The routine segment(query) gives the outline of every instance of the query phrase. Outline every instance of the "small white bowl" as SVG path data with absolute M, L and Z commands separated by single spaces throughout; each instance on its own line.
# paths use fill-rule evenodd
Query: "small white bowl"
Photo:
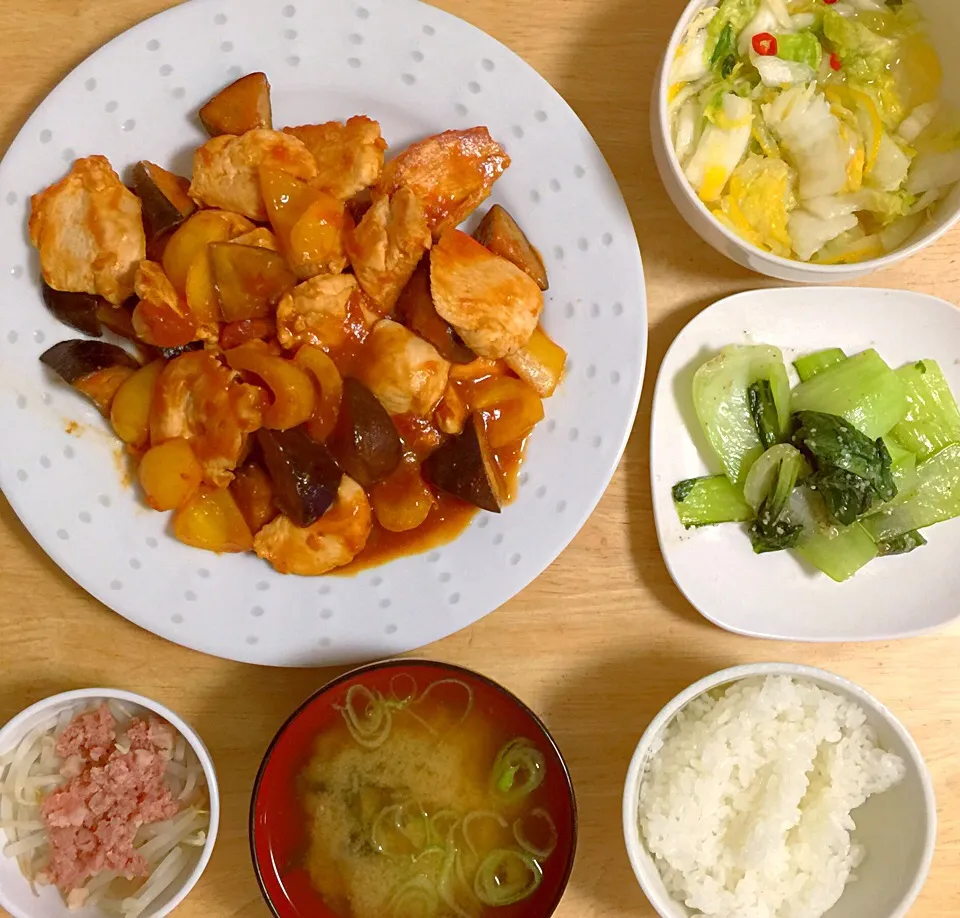
M 673 146 L 667 100 L 670 83 L 670 66 L 689 25 L 697 13 L 708 5 L 715 5 L 715 0 L 693 0 L 686 7 L 674 31 L 654 83 L 651 111 L 651 129 L 654 158 L 663 183 L 672 201 L 687 222 L 706 243 L 738 264 L 758 273 L 783 280 L 804 283 L 833 283 L 855 279 L 904 260 L 943 236 L 960 218 L 960 185 L 956 186 L 940 203 L 933 218 L 897 249 L 880 257 L 848 265 L 819 265 L 784 258 L 763 250 L 745 240 L 716 220 L 686 180 Z M 918 0 L 928 25 L 930 36 L 939 54 L 944 73 L 943 98 L 955 105 L 960 105 L 960 57 L 951 45 L 960 28 L 960 4 L 953 0 Z
M 212 758 L 197 733 L 173 712 L 155 701 L 134 693 L 109 688 L 93 688 L 66 692 L 45 699 L 24 710 L 0 729 L 0 752 L 5 752 L 14 747 L 30 730 L 70 708 L 82 709 L 85 703 L 112 699 L 133 707 L 136 714 L 151 713 L 169 722 L 187 741 L 199 759 L 206 779 L 210 804 L 210 817 L 205 844 L 190 855 L 177 880 L 143 912 L 141 918 L 163 918 L 171 913 L 190 892 L 207 866 L 215 844 L 218 829 L 220 808 L 218 786 Z M 69 910 L 58 892 L 54 887 L 38 888 L 39 896 L 35 896 L 19 869 L 15 858 L 5 858 L 0 852 L 0 908 L 5 909 L 14 918 L 107 918 L 107 914 L 95 906 Z M 0 850 L 6 842 L 6 835 L 0 829 Z
M 906 762 L 906 775 L 900 783 L 883 794 L 873 796 L 852 814 L 856 824 L 855 836 L 867 849 L 866 859 L 856 871 L 857 881 L 849 884 L 835 906 L 828 912 L 829 918 L 904 918 L 926 880 L 934 852 L 936 837 L 936 807 L 933 786 L 919 749 L 904 727 L 884 705 L 854 683 L 842 677 L 816 668 L 786 663 L 744 664 L 718 672 L 690 686 L 666 705 L 648 727 L 637 746 L 627 774 L 623 802 L 623 829 L 629 859 L 640 885 L 661 918 L 688 918 L 693 913 L 669 894 L 640 834 L 638 815 L 639 793 L 648 757 L 659 744 L 660 734 L 684 706 L 707 691 L 750 677 L 781 675 L 809 681 L 854 701 L 866 712 L 868 723 L 876 730 L 883 749 L 898 755 Z

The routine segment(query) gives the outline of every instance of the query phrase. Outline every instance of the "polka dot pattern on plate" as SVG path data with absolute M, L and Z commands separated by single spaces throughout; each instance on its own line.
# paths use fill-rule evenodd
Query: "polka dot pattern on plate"
M 76 575 L 80 585 L 137 624 L 190 647 L 251 663 L 317 666 L 395 655 L 425 645 L 465 626 L 508 600 L 550 564 L 594 506 L 609 479 L 632 421 L 645 352 L 645 300 L 632 223 L 597 147 L 563 100 L 510 51 L 463 22 L 413 0 L 278 0 L 182 4 L 120 37 L 87 59 L 37 110 L 6 153 L 0 195 L 0 296 L 19 307 L 0 335 L 0 428 L 7 432 L 0 468 L 0 487 L 55 560 Z M 120 486 L 125 467 L 107 421 L 67 386 L 55 383 L 36 358 L 43 349 L 72 335 L 43 308 L 37 287 L 36 257 L 23 236 L 28 197 L 63 176 L 73 158 L 103 152 L 122 176 L 135 161 L 146 158 L 184 174 L 199 140 L 195 109 L 229 82 L 254 69 L 266 72 L 285 124 L 303 124 L 364 113 L 380 121 L 385 138 L 412 138 L 485 123 L 513 160 L 488 200 L 508 208 L 546 259 L 549 281 L 543 320 L 547 332 L 569 353 L 568 372 L 560 393 L 545 402 L 546 418 L 532 435 L 516 500 L 497 515 L 480 513 L 459 539 L 378 569 L 342 577 L 280 576 L 252 553 L 214 556 L 180 543 L 170 535 L 170 518 L 145 509 L 134 488 Z

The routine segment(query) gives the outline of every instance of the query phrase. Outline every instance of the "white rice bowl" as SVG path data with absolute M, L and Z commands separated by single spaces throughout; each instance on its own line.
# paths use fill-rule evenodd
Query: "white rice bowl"
M 810 680 L 773 675 L 742 679 L 693 698 L 659 734 L 646 760 L 635 813 L 643 840 L 670 895 L 695 913 L 718 918 L 820 918 L 838 899 L 868 852 L 857 840 L 852 812 L 871 796 L 888 790 L 902 780 L 907 769 L 902 757 L 882 749 L 861 705 Z

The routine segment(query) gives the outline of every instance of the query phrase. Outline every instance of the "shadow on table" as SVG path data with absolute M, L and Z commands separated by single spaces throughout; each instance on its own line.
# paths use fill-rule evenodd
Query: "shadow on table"
M 708 301 L 697 301 L 679 307 L 648 330 L 648 356 L 643 391 L 634 428 L 622 461 L 625 472 L 629 514 L 628 522 L 632 557 L 645 585 L 663 606 L 685 619 L 705 627 L 711 627 L 690 604 L 673 582 L 660 552 L 653 515 L 650 470 L 651 419 L 655 385 L 662 360 L 672 341 L 685 325 L 708 305 Z
M 666 266 L 690 276 L 705 276 L 730 283 L 742 282 L 756 276 L 725 258 L 701 240 L 675 209 L 661 182 L 654 163 L 650 137 L 650 101 L 662 49 L 666 46 L 684 5 L 680 0 L 656 3 L 616 0 L 598 6 L 602 13 L 579 29 L 569 58 L 554 79 L 555 86 L 582 119 L 610 165 L 626 201 L 636 229 L 648 275 L 656 276 Z M 617 79 L 604 79 L 607 61 L 615 61 Z
M 631 552 L 643 581 L 662 605 L 689 621 L 707 625 L 673 584 L 659 551 L 652 513 L 649 471 L 650 423 L 654 384 L 664 354 L 679 331 L 713 299 L 685 303 L 663 317 L 655 297 L 663 288 L 663 276 L 697 279 L 707 276 L 731 289 L 756 286 L 759 279 L 703 243 L 674 208 L 660 180 L 652 155 L 649 122 L 651 94 L 661 54 L 649 49 L 664 49 L 684 5 L 678 0 L 656 4 L 617 0 L 579 31 L 569 59 L 559 77 L 556 86 L 584 121 L 614 172 L 633 219 L 642 250 L 650 299 L 649 309 L 656 322 L 650 326 L 647 367 L 642 398 L 635 426 L 624 456 L 630 516 L 629 520 Z M 603 80 L 603 70 L 608 60 L 616 60 L 617 80 Z M 670 290 L 671 299 L 675 301 L 677 291 Z
M 197 698 L 196 705 L 197 715 L 190 723 L 202 737 L 215 762 L 221 798 L 221 822 L 217 844 L 211 864 L 211 872 L 217 877 L 218 913 L 243 918 L 265 915 L 267 911 L 256 884 L 249 853 L 248 824 L 252 790 L 262 759 L 275 735 L 294 711 L 315 691 L 352 666 L 332 667 L 320 669 L 283 669 L 235 664 L 221 671 L 224 677 Z M 228 879 L 222 871 L 232 871 Z
M 577 794 L 580 830 L 577 860 L 570 884 L 580 897 L 596 904 L 597 914 L 653 915 L 634 877 L 622 840 L 622 794 L 627 771 L 634 749 L 646 727 L 668 701 L 693 682 L 734 662 L 728 658 L 703 656 L 693 651 L 683 655 L 659 652 L 654 637 L 647 646 L 622 651 L 589 668 L 570 672 L 545 703 L 542 713 L 569 766 Z

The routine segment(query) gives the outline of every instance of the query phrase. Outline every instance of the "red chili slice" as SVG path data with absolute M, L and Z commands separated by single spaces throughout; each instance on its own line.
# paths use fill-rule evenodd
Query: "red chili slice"
M 838 71 L 842 68 L 843 64 L 841 59 L 836 52 L 832 52 L 829 59 L 830 66 L 834 71 Z
M 838 1 L 836 0 L 824 0 L 824 3 L 828 5 L 832 5 L 836 3 Z
M 761 56 L 775 56 L 778 51 L 778 45 L 776 37 L 768 32 L 762 32 L 755 35 L 752 40 L 752 45 L 755 52 Z

